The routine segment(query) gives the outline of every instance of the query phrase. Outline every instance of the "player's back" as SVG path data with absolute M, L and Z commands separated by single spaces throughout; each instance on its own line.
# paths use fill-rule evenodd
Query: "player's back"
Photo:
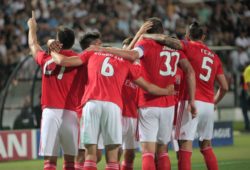
M 135 84 L 134 83 L 130 77 L 130 75 L 125 81 L 122 90 L 123 108 L 122 116 L 127 117 L 137 118 L 138 116 L 137 111 L 138 107 L 138 91 L 139 89 L 137 85 Z
M 187 55 L 188 59 L 192 66 L 195 72 L 196 80 L 196 92 L 195 99 L 207 102 L 213 103 L 214 95 L 214 84 L 216 77 L 216 75 L 221 74 L 223 74 L 223 71 L 221 63 L 219 57 L 204 44 L 200 42 L 190 41 L 183 41 L 184 47 L 184 51 Z
M 147 39 L 143 39 L 136 44 L 135 49 L 138 49 L 141 58 L 140 61 L 142 68 L 142 74 L 145 79 L 163 88 L 170 84 L 174 84 L 175 79 L 174 77 L 176 73 L 177 69 L 177 65 L 179 61 L 180 57 L 180 53 L 177 51 L 169 48 L 165 46 L 159 44 L 152 40 Z M 155 96 L 148 93 L 140 89 L 139 104 L 140 107 L 148 107 L 152 106 L 159 107 L 164 107 L 174 105 L 175 101 L 174 100 L 174 96 Z
M 129 73 L 135 75 L 139 73 L 139 68 L 134 66 L 129 62 L 121 58 L 114 55 L 108 53 L 96 52 L 87 52 L 85 56 L 86 56 L 87 60 L 88 78 L 88 83 L 86 87 L 86 91 L 83 97 L 82 104 L 86 103 L 87 101 L 92 99 L 95 100 L 107 101 L 112 102 L 116 104 L 122 109 L 122 101 L 121 94 L 123 85 L 125 80 Z M 84 58 L 84 53 L 81 57 Z
M 86 82 L 86 78 L 83 73 L 87 71 L 83 66 L 77 67 L 63 67 L 55 64 L 51 56 L 47 54 L 43 51 L 39 51 L 36 58 L 37 63 L 41 66 L 42 72 L 42 97 L 41 102 L 43 108 L 47 107 L 65 109 L 72 110 L 76 111 L 76 110 L 80 103 L 80 100 L 83 94 L 84 88 Z M 78 54 L 71 50 L 62 50 L 60 53 L 68 57 L 77 55 Z

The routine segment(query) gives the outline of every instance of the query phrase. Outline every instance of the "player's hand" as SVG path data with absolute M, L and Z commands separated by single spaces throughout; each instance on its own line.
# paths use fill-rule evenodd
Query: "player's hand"
M 145 22 L 143 25 L 142 25 L 137 33 L 139 35 L 141 35 L 147 32 L 147 29 L 148 31 L 151 27 L 152 28 L 153 23 L 150 21 Z
M 166 88 L 166 89 L 167 94 L 165 95 L 175 95 L 176 91 L 174 89 L 174 85 L 168 85 Z
M 192 118 L 195 118 L 197 115 L 197 110 L 194 102 L 192 101 L 188 103 L 188 111 L 191 112 Z
M 32 9 L 32 17 L 30 18 L 29 19 L 27 23 L 30 30 L 31 29 L 36 30 L 37 28 L 37 24 L 35 16 L 35 13 Z
M 47 41 L 47 45 L 49 50 L 49 54 L 51 51 L 56 52 L 58 53 L 61 49 L 63 45 L 57 40 L 51 39 Z

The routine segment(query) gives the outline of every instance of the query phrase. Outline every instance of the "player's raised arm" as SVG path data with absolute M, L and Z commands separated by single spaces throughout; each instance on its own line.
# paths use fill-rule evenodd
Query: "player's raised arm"
M 214 103 L 215 105 L 219 103 L 224 96 L 228 90 L 228 84 L 224 74 L 220 74 L 216 76 L 216 80 L 218 81 L 220 87 L 217 92 L 214 98 Z
M 37 25 L 35 17 L 35 13 L 36 12 L 32 11 L 32 16 L 28 21 L 27 23 L 29 28 L 28 37 L 28 41 L 29 47 L 31 51 L 33 57 L 35 58 L 38 51 L 43 49 L 41 48 L 42 47 L 38 44 L 36 32 L 37 30 Z
M 83 64 L 83 62 L 79 56 L 74 56 L 68 57 L 61 54 L 55 52 L 51 52 L 51 55 L 55 63 L 59 65 L 68 67 L 73 66 L 79 66 Z
M 152 39 L 160 43 L 161 44 L 163 44 L 173 49 L 180 50 L 184 49 L 183 48 L 181 41 L 175 38 L 172 38 L 166 35 L 162 34 L 143 34 L 142 37 L 145 38 Z
M 175 91 L 174 90 L 174 85 L 170 85 L 165 88 L 162 88 L 154 84 L 150 83 L 143 78 L 141 77 L 140 77 L 137 79 L 133 81 L 144 90 L 154 95 L 162 96 L 163 95 L 174 95 Z
M 133 39 L 130 43 L 125 49 L 128 50 L 134 49 L 133 48 L 137 41 L 139 41 L 140 38 L 142 34 L 146 33 L 147 31 L 148 30 L 152 27 L 153 23 L 149 21 L 146 22 L 141 26 L 139 30 L 136 34 Z
M 105 52 L 113 54 L 121 57 L 127 60 L 134 61 L 137 59 L 139 59 L 139 53 L 135 50 L 128 50 L 116 48 L 108 47 L 104 47 L 93 45 L 90 46 L 90 47 L 86 49 L 86 51 L 90 51 Z

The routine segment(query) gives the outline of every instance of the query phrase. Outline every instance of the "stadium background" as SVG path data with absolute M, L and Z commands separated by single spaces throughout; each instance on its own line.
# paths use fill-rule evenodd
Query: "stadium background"
M 242 114 L 240 106 L 240 99 L 241 85 L 240 81 L 241 73 L 246 63 L 250 61 L 250 2 L 247 0 L 243 1 L 229 0 L 147 0 L 1 0 L 0 9 L 0 104 L 0 169 L 10 169 L 38 163 L 33 167 L 42 168 L 41 160 L 36 162 L 23 161 L 24 165 L 19 165 L 18 162 L 12 162 L 2 163 L 2 161 L 10 159 L 26 159 L 37 158 L 36 153 L 36 149 L 28 149 L 28 145 L 38 145 L 31 142 L 39 132 L 33 130 L 40 127 L 39 120 L 41 115 L 41 111 L 39 103 L 41 78 L 40 71 L 30 56 L 27 41 L 27 34 L 28 28 L 26 23 L 31 14 L 31 10 L 35 9 L 38 25 L 38 39 L 41 44 L 45 44 L 48 38 L 55 37 L 56 28 L 60 25 L 65 25 L 74 29 L 78 39 L 86 31 L 98 30 L 102 33 L 104 42 L 116 46 L 120 46 L 121 41 L 128 36 L 134 35 L 140 26 L 146 18 L 154 16 L 161 18 L 163 21 L 166 34 L 175 35 L 181 37 L 185 34 L 186 25 L 191 23 L 195 18 L 207 27 L 207 37 L 206 42 L 220 57 L 223 62 L 224 69 L 230 86 L 230 90 L 219 106 L 215 117 L 216 121 L 221 122 L 225 121 L 233 122 L 234 133 L 234 143 L 230 148 L 226 147 L 222 147 L 218 148 L 223 159 L 218 156 L 218 160 L 226 160 L 227 156 L 233 151 L 238 151 L 239 156 L 237 160 L 243 161 L 242 165 L 249 160 L 250 146 L 245 144 L 250 142 L 250 135 L 244 131 L 244 126 Z M 23 157 L 17 154 L 24 148 L 22 133 L 26 135 L 27 152 L 29 156 Z M 195 163 L 203 162 L 201 156 L 195 156 Z M 32 129 L 31 131 L 12 131 L 15 129 Z M 6 151 L 7 159 L 3 159 L 4 151 Z M 233 161 L 237 158 L 231 157 L 227 161 Z M 249 169 L 250 163 L 244 165 Z M 78 49 L 77 40 L 75 48 Z M 175 159 L 173 153 L 171 159 Z

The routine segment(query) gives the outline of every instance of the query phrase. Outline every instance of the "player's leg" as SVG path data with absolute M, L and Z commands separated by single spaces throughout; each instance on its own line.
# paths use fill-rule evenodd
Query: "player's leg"
M 214 119 L 213 114 L 214 116 L 214 105 L 210 103 L 202 102 L 198 102 L 200 103 L 204 106 L 202 106 L 203 109 L 201 113 L 200 111 L 199 117 L 199 121 L 197 130 L 200 142 L 200 146 L 201 152 L 203 156 L 208 170 L 218 170 L 218 163 L 215 155 L 212 148 L 211 141 L 213 133 Z
M 39 150 L 39 154 L 40 156 L 44 156 L 44 170 L 54 170 L 56 169 L 57 159 L 60 144 L 59 141 L 59 129 L 61 124 L 60 115 L 62 115 L 62 112 L 56 110 L 59 110 L 57 109 L 44 108 L 42 115 L 41 128 L 40 145 Z
M 102 134 L 100 134 L 98 139 L 97 152 L 97 163 L 99 163 L 100 162 L 102 158 L 102 154 L 105 147 L 104 148 L 103 138 Z
M 60 133 L 60 142 L 63 150 L 64 156 L 64 162 L 63 169 L 66 170 L 74 170 L 74 159 L 76 155 L 77 157 L 78 147 L 78 132 L 79 128 L 77 114 L 76 112 L 68 110 L 64 110 L 61 118 L 62 120 L 62 124 L 60 128 L 59 135 Z
M 124 161 L 123 159 L 121 170 L 133 170 L 133 164 L 135 156 L 135 149 L 138 148 L 138 142 L 137 142 L 135 137 L 136 135 L 137 123 L 137 119 L 128 117 L 124 117 L 122 118 L 123 132 L 123 146 L 124 156 Z
M 174 115 L 174 106 L 170 106 L 172 107 L 163 108 L 159 108 L 157 109 L 160 114 L 159 121 L 159 130 L 157 136 L 157 153 L 156 151 L 157 157 L 157 169 L 160 170 L 170 170 L 171 168 L 170 160 L 168 155 L 167 150 L 168 150 L 167 145 L 170 141 L 172 132 Z
M 121 143 L 122 145 L 122 125 L 121 118 L 122 120 L 121 114 L 121 110 L 119 106 L 111 102 L 103 102 L 102 100 L 103 112 L 101 119 L 101 132 L 103 136 L 103 142 L 105 146 L 106 152 L 106 159 L 107 163 L 106 166 L 106 170 L 114 170 L 119 169 L 118 153 Z
M 79 127 L 78 142 L 79 140 L 78 147 L 78 153 L 76 157 L 75 158 L 75 170 L 83 170 L 84 166 L 85 158 L 85 149 L 86 149 L 83 143 L 82 144 L 80 140 L 81 136 L 82 134 L 83 136 L 83 127 L 84 129 L 83 123 L 83 119 L 82 117 L 78 117 L 79 123 Z M 84 113 L 80 114 L 83 115 L 83 114 Z
M 198 122 L 198 118 L 192 118 L 191 113 L 188 111 L 187 106 L 188 108 L 188 103 L 187 101 L 181 104 L 184 104 L 180 108 L 184 107 L 184 109 L 180 109 L 177 120 L 176 134 L 178 139 L 180 149 L 178 153 L 178 169 L 185 170 L 190 170 L 191 168 L 192 145 L 192 143 L 194 139 L 197 127 Z M 200 107 L 199 107 L 196 102 L 197 109 L 198 111 Z
M 149 107 L 147 108 L 140 108 L 139 111 L 139 136 L 141 145 L 142 153 L 142 170 L 154 170 L 155 168 L 154 160 L 156 149 L 157 134 L 159 129 L 159 114 L 156 110 L 155 112 L 155 107 Z
M 80 149 L 79 147 L 78 152 L 78 153 L 75 159 L 75 166 L 74 164 L 75 170 L 83 170 L 85 159 L 85 149 Z
M 86 148 L 85 152 L 86 152 L 85 158 L 84 169 L 85 170 L 96 170 L 97 168 L 96 164 L 97 160 L 97 146 L 98 140 L 100 133 L 100 123 L 102 112 L 102 107 L 99 102 L 95 100 L 91 100 L 86 103 L 83 109 L 84 114 L 83 121 L 84 126 L 83 130 L 83 134 L 80 135 L 80 139 L 81 143 L 83 143 Z

